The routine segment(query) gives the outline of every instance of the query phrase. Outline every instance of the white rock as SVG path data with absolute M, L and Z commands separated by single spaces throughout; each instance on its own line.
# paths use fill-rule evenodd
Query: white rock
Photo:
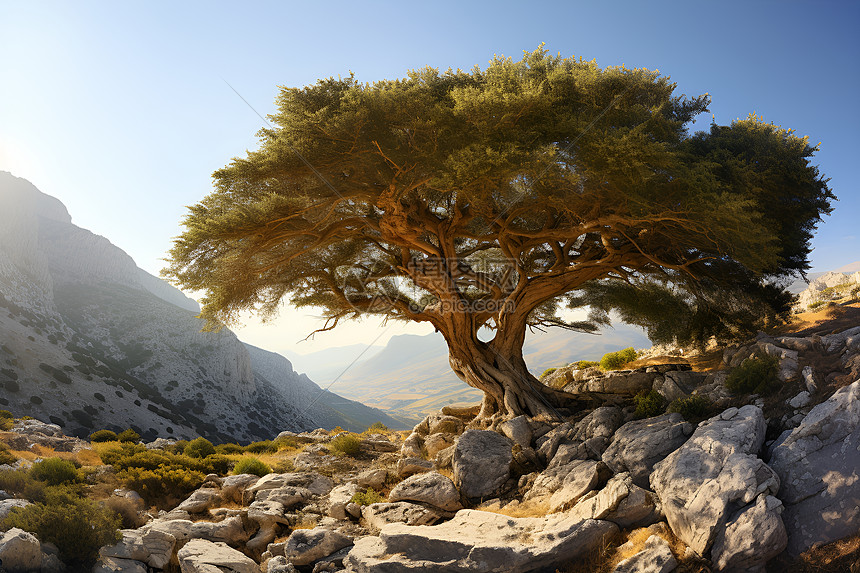
M 743 509 L 734 515 L 725 526 L 718 531 L 712 550 L 711 559 L 717 571 L 736 571 L 751 572 L 763 569 L 766 562 L 779 554 L 785 549 L 787 542 L 786 530 L 780 515 L 782 511 L 782 503 L 775 497 L 762 494 L 757 498 L 756 503 Z
M 792 408 L 797 409 L 803 408 L 809 404 L 811 399 L 809 392 L 804 390 L 799 393 L 795 396 L 787 401 L 787 402 Z
M 352 483 L 348 483 L 334 488 L 329 495 L 329 501 L 328 514 L 332 517 L 339 520 L 347 519 L 346 507 L 352 500 L 353 496 L 361 490 L 357 484 Z
M 629 472 L 634 482 L 641 487 L 647 487 L 649 476 L 655 464 L 660 461 L 683 444 L 693 432 L 693 426 L 686 422 L 680 413 L 671 413 L 649 418 L 628 422 L 616 431 L 612 441 L 602 456 L 602 460 L 614 473 Z
M 316 528 L 311 530 L 301 529 L 293 531 L 288 540 L 284 549 L 284 555 L 290 562 L 297 566 L 308 565 L 320 559 L 328 556 L 345 547 L 352 545 L 352 539 L 338 532 L 323 528 Z
M 258 564 L 248 557 L 224 543 L 215 543 L 200 539 L 192 539 L 180 549 L 177 555 L 182 573 L 259 573 L 260 569 Z
M 378 530 L 389 523 L 403 523 L 409 525 L 433 525 L 441 519 L 442 515 L 439 511 L 416 504 L 407 502 L 395 502 L 391 503 L 379 503 L 363 506 L 362 511 L 362 517 L 369 528 Z
M 513 444 L 508 438 L 491 430 L 468 430 L 459 437 L 455 446 L 453 461 L 454 483 L 463 495 L 468 498 L 486 498 L 499 494 L 510 476 L 510 465 L 513 458 L 511 449 Z
M 436 472 L 430 472 L 411 476 L 398 484 L 390 491 L 389 500 L 393 502 L 400 501 L 405 501 L 425 503 L 445 511 L 456 511 L 462 508 L 460 500 L 460 494 L 450 479 Z
M 658 535 L 651 535 L 646 541 L 642 550 L 634 555 L 622 561 L 613 569 L 612 573 L 668 573 L 676 569 L 678 564 L 667 542 Z
M 156 569 L 164 569 L 171 559 L 176 542 L 176 537 L 168 532 L 151 529 L 121 529 L 122 538 L 119 542 L 111 546 L 103 546 L 99 552 L 101 556 L 106 557 L 143 562 Z
M 42 554 L 39 540 L 33 535 L 18 528 L 11 528 L 0 536 L 0 562 L 5 570 L 12 573 L 38 571 L 41 566 Z

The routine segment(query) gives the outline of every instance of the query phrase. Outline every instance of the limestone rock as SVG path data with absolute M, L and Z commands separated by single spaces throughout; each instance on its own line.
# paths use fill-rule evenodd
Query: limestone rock
M 175 509 L 188 512 L 190 514 L 200 513 L 204 512 L 210 508 L 215 506 L 220 499 L 220 493 L 217 489 L 207 488 L 202 488 L 195 491 L 186 499 L 178 505 Z
M 482 498 L 491 497 L 500 493 L 510 476 L 510 465 L 513 458 L 511 449 L 513 444 L 508 438 L 491 430 L 468 430 L 460 436 L 455 447 L 453 459 L 454 483 L 466 498 Z
M 401 478 L 405 478 L 415 474 L 421 473 L 433 470 L 434 466 L 432 462 L 418 458 L 410 457 L 404 457 L 397 461 L 397 470 L 398 474 Z
M 629 473 L 622 473 L 611 478 L 600 492 L 593 491 L 583 496 L 570 511 L 570 515 L 578 516 L 584 519 L 600 519 L 613 522 L 623 529 L 627 529 L 649 525 L 659 520 L 662 516 L 658 506 L 657 496 L 652 492 L 645 490 L 634 484 Z
M 455 416 L 443 415 L 431 415 L 428 419 L 428 434 L 442 433 L 457 434 L 462 433 L 464 425 L 461 419 Z
M 221 479 L 221 494 L 222 500 L 230 502 L 239 503 L 243 502 L 244 493 L 246 489 L 254 485 L 261 477 L 250 474 L 228 475 Z
M 814 407 L 798 426 L 772 450 L 770 465 L 779 476 L 782 484 L 779 495 L 786 508 L 783 518 L 788 532 L 788 551 L 796 556 L 818 542 L 823 544 L 854 533 L 860 529 L 860 379 L 834 393 L 828 400 Z
M 337 551 L 352 544 L 352 539 L 336 531 L 319 527 L 310 530 L 306 529 L 300 529 L 293 531 L 286 543 L 284 554 L 287 559 L 296 566 L 308 565 Z
M 671 413 L 655 417 L 628 422 L 616 431 L 612 441 L 602 456 L 602 461 L 616 473 L 629 472 L 634 482 L 641 487 L 648 487 L 649 476 L 655 464 L 663 459 L 683 444 L 693 432 L 693 427 L 678 413 Z
M 4 519 L 14 508 L 22 508 L 27 506 L 31 504 L 28 500 L 22 499 L 16 499 L 7 499 L 0 501 L 0 520 Z
M 651 535 L 646 541 L 642 550 L 634 555 L 622 561 L 613 569 L 612 573 L 668 573 L 675 570 L 678 564 L 667 542 L 658 535 Z
M 257 492 L 268 489 L 273 489 L 286 486 L 303 487 L 310 491 L 314 495 L 324 495 L 331 491 L 333 487 L 333 483 L 331 479 L 314 472 L 291 472 L 293 473 L 275 474 L 276 473 L 268 474 L 257 481 L 252 486 L 248 487 L 246 491 L 252 498 Z M 248 497 L 246 494 L 246 501 Z
M 5 571 L 12 573 L 38 571 L 41 566 L 42 554 L 39 540 L 33 535 L 18 528 L 11 528 L 0 536 L 0 562 Z
M 527 448 L 531 447 L 532 435 L 532 431 L 526 416 L 522 415 L 502 423 L 499 428 L 504 435 L 523 448 Z
M 411 476 L 398 484 L 390 491 L 389 500 L 393 502 L 400 501 L 408 501 L 425 503 L 445 511 L 456 511 L 462 508 L 460 500 L 460 495 L 452 481 L 448 478 L 436 472 L 430 472 Z
M 603 463 L 592 460 L 582 460 L 576 458 L 577 447 L 563 444 L 547 468 L 537 476 L 524 498 L 527 501 L 548 503 L 551 511 L 558 511 L 566 509 L 572 506 L 584 495 L 596 487 L 600 480 Z
M 92 573 L 148 573 L 148 569 L 145 563 L 139 561 L 114 557 L 102 556 L 97 561 L 92 569 Z
M 102 557 L 113 558 L 142 562 L 156 569 L 164 569 L 171 559 L 176 543 L 176 536 L 166 532 L 152 529 L 121 529 L 122 538 L 119 542 L 111 546 L 102 547 L 99 552 Z
M 349 483 L 334 488 L 329 495 L 329 503 L 328 514 L 335 519 L 342 520 L 347 518 L 346 507 L 351 501 L 355 494 L 361 491 L 358 485 L 354 483 Z
M 426 571 L 468 571 L 476 573 L 525 572 L 537 570 L 551 570 L 592 551 L 617 533 L 617 526 L 607 522 L 591 520 L 583 521 L 561 514 L 540 518 L 513 518 L 498 514 L 471 510 L 461 510 L 452 520 L 436 526 L 408 526 L 394 523 L 383 527 L 379 537 L 368 537 L 358 540 L 343 563 L 359 573 L 392 573 Z
M 182 573 L 259 573 L 260 569 L 258 564 L 248 557 L 224 543 L 215 543 L 201 539 L 193 539 L 183 546 L 179 551 L 177 555 Z
M 255 496 L 256 501 L 264 501 L 277 502 L 287 509 L 303 504 L 309 501 L 313 496 L 312 492 L 306 488 L 293 486 L 283 486 L 277 488 L 261 490 Z
M 725 527 L 719 530 L 715 539 L 710 560 L 718 571 L 752 572 L 764 570 L 765 563 L 782 552 L 787 545 L 787 533 L 781 518 L 782 504 L 777 498 L 763 494 L 758 496 L 755 504 L 740 511 L 732 517 Z
M 384 486 L 388 474 L 386 469 L 371 469 L 361 472 L 355 479 L 355 483 L 361 488 L 371 488 L 378 491 Z
M 424 441 L 423 437 L 427 433 L 422 434 L 417 431 L 413 431 L 404 441 L 400 450 L 401 456 L 406 457 L 410 457 L 421 458 Z
M 269 559 L 266 564 L 266 573 L 297 573 L 297 570 L 294 565 L 287 560 L 284 556 L 277 556 Z
M 456 435 L 448 433 L 435 433 L 427 436 L 425 440 L 424 445 L 428 457 L 431 458 L 435 457 L 437 453 L 453 445 L 456 440 Z
M 704 555 L 711 545 L 717 533 L 731 517 L 730 513 L 751 503 L 761 494 L 775 494 L 779 487 L 779 480 L 776 474 L 756 456 L 764 440 L 766 425 L 762 412 L 758 407 L 749 405 L 740 409 L 731 408 L 699 425 L 688 441 L 656 465 L 650 479 L 653 489 L 659 497 L 669 525 L 677 536 L 700 555 Z
M 376 503 L 362 507 L 362 517 L 370 528 L 377 530 L 390 523 L 403 523 L 407 525 L 432 525 L 439 521 L 442 516 L 440 512 L 417 504 L 406 502 L 396 502 L 392 503 Z

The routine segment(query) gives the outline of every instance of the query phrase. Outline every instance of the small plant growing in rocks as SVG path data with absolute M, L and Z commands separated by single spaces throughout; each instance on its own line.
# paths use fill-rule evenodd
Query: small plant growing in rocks
M 557 371 L 557 367 L 550 367 L 552 368 L 548 368 L 539 376 L 539 380 L 543 381 L 544 379 L 556 371 Z
M 262 477 L 268 474 L 272 471 L 268 465 L 256 458 L 243 458 L 237 462 L 233 469 L 233 475 L 246 474 L 250 474 Z
M 49 485 L 71 484 L 80 481 L 80 475 L 73 462 L 65 460 L 56 457 L 50 458 L 34 463 L 30 470 L 30 476 L 34 479 L 44 482 Z
M 706 397 L 698 394 L 694 394 L 683 398 L 679 398 L 671 402 L 667 408 L 667 412 L 676 412 L 681 414 L 685 420 L 692 421 L 700 421 L 708 417 L 712 407 L 712 402 Z
M 745 360 L 741 365 L 733 370 L 726 379 L 726 388 L 733 393 L 750 394 L 748 393 L 765 394 L 778 383 L 779 362 L 777 358 L 762 354 Z
M 372 488 L 368 488 L 366 492 L 358 492 L 351 498 L 351 502 L 361 505 L 370 505 L 375 503 L 379 503 L 387 501 L 386 498 Z
M 630 362 L 636 360 L 637 354 L 634 348 L 630 347 L 625 349 L 614 352 L 606 353 L 601 359 L 599 363 L 600 368 L 606 371 L 619 369 Z
M 343 434 L 334 438 L 329 444 L 329 448 L 331 452 L 340 455 L 356 456 L 360 451 L 360 440 L 355 435 L 349 434 Z
M 15 463 L 17 459 L 10 451 L 9 446 L 4 443 L 0 442 L 0 465 L 4 465 L 6 464 L 10 465 Z
M 197 458 L 205 458 L 216 453 L 214 445 L 208 440 L 202 437 L 198 437 L 188 443 L 184 450 L 184 454 L 187 456 Z
M 655 390 L 646 391 L 641 392 L 634 397 L 635 409 L 635 417 L 640 419 L 652 417 L 660 415 L 665 411 L 667 402 L 664 397 Z

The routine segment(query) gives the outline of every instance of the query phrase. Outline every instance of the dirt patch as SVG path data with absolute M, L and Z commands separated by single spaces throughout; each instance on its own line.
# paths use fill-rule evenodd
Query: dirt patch
M 853 536 L 809 550 L 794 560 L 785 555 L 783 555 L 769 562 L 767 568 L 768 573 L 782 573 L 788 571 L 799 573 L 860 573 L 860 533 Z

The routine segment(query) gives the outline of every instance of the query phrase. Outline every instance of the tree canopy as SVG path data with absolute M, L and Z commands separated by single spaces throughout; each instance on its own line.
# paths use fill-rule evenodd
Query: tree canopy
M 214 173 L 215 190 L 189 211 L 164 274 L 185 288 L 204 291 L 203 315 L 214 322 L 231 322 L 243 310 L 254 309 L 270 317 L 285 298 L 295 306 L 322 307 L 331 329 L 339 320 L 376 312 L 393 319 L 428 322 L 447 338 L 453 370 L 464 380 L 486 392 L 482 416 L 542 412 L 563 402 L 563 396 L 541 386 L 525 367 L 521 349 L 528 326 L 594 330 L 595 322 L 568 323 L 559 312 L 567 305 L 591 304 L 597 324 L 616 308 L 655 337 L 670 339 L 665 316 L 681 312 L 687 321 L 675 337 L 691 339 L 735 335 L 784 308 L 787 299 L 773 282 L 806 271 L 813 229 L 835 198 L 811 160 L 815 149 L 806 139 L 754 116 L 690 135 L 692 120 L 708 110 L 709 96 L 675 96 L 675 84 L 654 70 L 598 66 L 592 61 L 554 56 L 539 48 L 518 61 L 497 57 L 482 71 L 418 69 L 403 79 L 363 84 L 352 77 L 325 79 L 304 88 L 281 87 L 271 128 L 260 130 L 260 147 Z M 483 328 L 494 332 L 490 342 L 477 338 Z M 648 299 L 662 311 L 635 302 Z

